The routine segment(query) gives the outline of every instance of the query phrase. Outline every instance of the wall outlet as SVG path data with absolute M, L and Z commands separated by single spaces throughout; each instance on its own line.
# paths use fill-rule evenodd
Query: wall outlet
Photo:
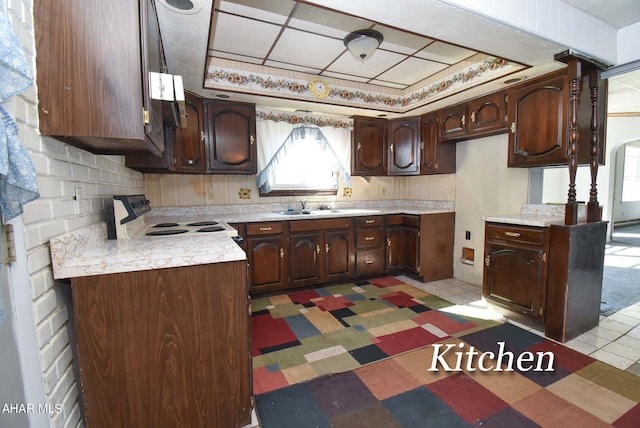
M 471 238 L 471 232 L 469 231 L 465 231 L 465 238 L 466 240 L 470 240 Z
M 209 200 L 214 200 L 215 198 L 215 192 L 213 188 L 208 189 L 207 198 Z
M 251 197 L 251 190 L 247 188 L 241 188 L 239 192 L 239 198 L 242 199 L 250 199 Z
M 343 191 L 343 196 L 346 197 L 351 197 L 352 195 L 352 189 L 350 188 L 344 188 Z

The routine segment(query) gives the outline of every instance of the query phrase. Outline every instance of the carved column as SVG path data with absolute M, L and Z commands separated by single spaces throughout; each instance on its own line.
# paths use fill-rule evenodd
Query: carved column
M 578 165 L 577 152 L 578 154 L 578 140 L 579 136 L 578 125 L 578 99 L 581 76 L 581 64 L 577 59 L 573 59 L 568 64 L 569 94 L 569 140 L 568 149 L 569 184 L 568 197 L 565 210 L 565 225 L 573 225 L 577 224 L 578 216 L 578 204 L 576 198 L 576 176 Z
M 595 69 L 591 69 L 589 73 L 589 82 L 591 97 L 591 121 L 590 125 L 591 133 L 591 161 L 590 165 L 591 181 L 591 186 L 589 196 L 589 201 L 587 207 L 587 222 L 596 222 L 601 220 L 601 213 L 597 193 L 597 182 L 596 184 L 598 170 L 599 146 L 600 145 L 599 136 L 598 104 L 599 100 L 599 70 Z

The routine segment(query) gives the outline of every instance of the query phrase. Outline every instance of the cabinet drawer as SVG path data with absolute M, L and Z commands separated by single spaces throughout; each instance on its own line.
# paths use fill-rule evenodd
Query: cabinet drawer
M 386 218 L 386 224 L 389 225 L 402 225 L 403 223 L 403 215 L 401 214 L 393 214 L 391 215 L 387 215 Z
M 403 223 L 405 226 L 409 226 L 418 227 L 420 224 L 420 220 L 419 216 L 415 215 L 403 215 Z
M 367 216 L 363 217 L 357 217 L 355 221 L 356 221 L 356 228 L 373 227 L 380 227 L 384 225 L 384 216 Z
M 289 230 L 292 232 L 301 232 L 322 230 L 343 229 L 347 229 L 352 227 L 352 222 L 351 218 L 327 218 L 329 219 L 305 220 L 297 220 L 289 222 Z
M 371 228 L 369 229 L 358 230 L 356 233 L 356 241 L 358 249 L 363 248 L 371 248 L 380 247 L 384 245 L 384 232 L 382 228 Z
M 356 269 L 358 275 L 369 275 L 383 272 L 384 268 L 384 248 L 376 248 L 378 249 L 362 250 L 358 250 L 356 258 Z
M 530 244 L 537 245 L 545 245 L 547 232 L 548 229 L 539 227 L 527 227 L 504 224 L 488 223 L 486 227 L 486 240 L 497 240 Z
M 246 235 L 249 236 L 279 234 L 283 233 L 284 229 L 284 222 L 266 222 L 264 223 L 248 223 L 246 226 Z

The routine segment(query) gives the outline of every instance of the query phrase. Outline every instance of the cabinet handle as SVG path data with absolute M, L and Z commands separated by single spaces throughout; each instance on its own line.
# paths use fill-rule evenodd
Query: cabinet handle
M 365 241 L 371 241 L 375 240 L 375 237 L 365 237 Z
M 200 139 L 203 143 L 205 140 L 205 135 L 204 131 L 201 131 L 200 135 Z
M 394 150 L 394 144 L 391 144 L 390 146 L 390 150 L 393 154 Z
M 461 124 L 464 125 L 465 125 L 466 119 L 466 115 L 463 115 L 461 118 Z
M 252 134 L 250 137 L 250 144 L 253 145 L 255 141 L 255 138 Z
M 521 236 L 521 234 L 517 232 L 506 231 L 505 230 L 504 235 L 511 237 L 513 237 L 517 238 Z
M 360 151 L 361 147 L 362 147 L 360 142 L 358 142 L 357 147 L 357 151 Z
M 284 249 L 282 248 L 280 248 L 280 257 L 283 258 L 284 256 Z
M 320 251 L 320 246 L 318 245 L 316 245 L 316 251 L 319 255 Z
M 368 264 L 373 264 L 374 262 L 374 260 L 365 260 L 365 263 Z
M 488 267 L 490 266 L 490 257 L 488 254 L 485 258 L 485 266 Z
M 387 239 L 387 247 L 391 247 L 392 241 L 389 239 Z
M 475 111 L 473 112 L 472 113 L 470 117 L 471 120 L 474 124 L 476 121 L 476 113 Z
M 510 130 L 512 134 L 515 134 L 516 130 L 516 126 L 515 122 L 512 122 L 511 127 L 510 125 Z
M 328 253 L 329 251 L 329 244 L 325 244 L 325 252 Z
M 375 220 L 366 220 L 365 223 L 368 224 L 374 224 L 375 222 Z
M 272 227 L 261 227 L 260 226 L 259 231 L 271 231 L 272 229 Z
M 545 262 L 547 261 L 547 257 L 546 252 L 543 252 L 542 255 L 542 261 Z

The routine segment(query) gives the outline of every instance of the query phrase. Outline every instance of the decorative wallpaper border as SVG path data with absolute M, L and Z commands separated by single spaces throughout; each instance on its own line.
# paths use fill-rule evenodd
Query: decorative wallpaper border
M 295 113 L 256 109 L 256 116 L 257 120 L 271 120 L 277 122 L 286 122 L 290 124 L 297 124 L 314 125 L 320 127 L 328 127 L 349 129 L 353 128 L 353 120 L 340 120 L 332 118 L 320 116 L 314 116 Z
M 390 95 L 379 92 L 359 90 L 353 88 L 331 85 L 329 95 L 322 101 L 340 105 L 370 108 L 379 108 L 401 112 L 428 102 L 435 101 L 444 97 L 449 93 L 513 72 L 523 69 L 525 66 L 501 58 L 487 57 L 483 60 L 477 62 L 462 70 L 403 96 Z M 280 96 L 290 96 L 294 98 L 303 98 L 311 100 L 318 100 L 311 93 L 308 87 L 308 79 L 275 78 L 270 74 L 238 70 L 233 68 L 210 65 L 205 80 L 205 87 L 212 89 L 225 89 L 260 94 L 276 93 Z

